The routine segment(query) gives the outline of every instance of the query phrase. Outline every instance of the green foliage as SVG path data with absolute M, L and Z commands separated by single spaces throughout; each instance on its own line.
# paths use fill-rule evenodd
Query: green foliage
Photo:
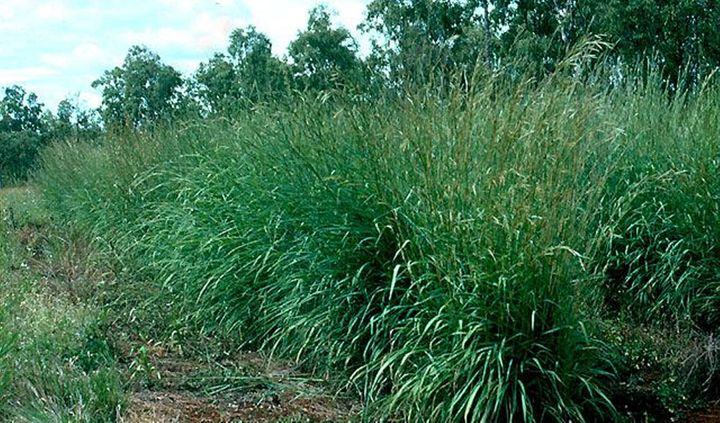
M 231 33 L 228 54 L 216 54 L 206 63 L 202 63 L 196 72 L 194 80 L 197 85 L 197 93 L 203 108 L 214 113 L 222 112 L 231 113 L 241 108 L 247 108 L 259 102 L 265 102 L 277 99 L 288 92 L 289 66 L 272 55 L 270 39 L 252 26 L 235 30 Z
M 15 299 L 6 293 L 0 295 L 0 324 L 0 403 L 4 403 L 10 394 L 11 383 L 13 379 L 14 375 L 12 359 L 17 343 L 17 335 L 9 330 L 9 324 L 13 317 L 11 310 L 14 305 Z M 0 269 L 6 269 L 8 266 L 10 254 L 5 237 L 4 231 L 0 233 Z
M 101 133 L 100 117 L 96 110 L 90 110 L 83 107 L 80 103 L 79 99 L 76 97 L 63 99 L 58 105 L 57 112 L 50 120 L 50 125 L 49 136 L 54 140 L 75 140 L 90 141 L 99 138 Z
M 374 59 L 386 64 L 390 71 L 392 81 L 422 84 L 430 79 L 436 67 L 449 74 L 458 69 L 473 68 L 479 58 L 490 61 L 494 34 L 499 28 L 494 26 L 487 14 L 477 13 L 480 6 L 485 6 L 488 2 L 477 0 L 464 1 L 448 0 L 409 0 L 405 1 L 373 0 L 367 7 L 367 18 L 361 27 L 368 33 L 377 33 L 384 37 L 375 47 L 373 53 Z
M 652 414 L 656 421 L 669 421 L 680 412 L 702 404 L 702 399 L 713 382 L 718 372 L 715 363 L 718 351 L 712 336 L 707 337 L 691 330 L 681 331 L 660 325 L 646 326 L 630 319 L 620 318 L 607 327 L 605 335 L 608 342 L 614 345 L 615 356 L 613 360 L 618 376 L 618 380 L 622 381 L 615 393 L 614 399 L 619 410 L 625 412 L 636 421 L 644 410 L 654 410 Z
M 42 112 L 42 103 L 38 102 L 37 96 L 33 93 L 27 93 L 21 86 L 13 86 L 5 89 L 3 98 L 0 102 L 0 186 L 13 180 L 24 179 L 29 171 L 34 167 L 38 151 L 47 141 L 46 131 L 47 123 Z
M 607 2 L 588 0 L 373 0 L 368 6 L 368 14 L 363 26 L 366 31 L 379 33 L 383 38 L 372 53 L 396 75 L 391 78 L 397 82 L 427 78 L 435 67 L 455 70 L 473 66 L 477 60 L 493 68 L 498 63 L 522 64 L 521 73 L 529 71 L 534 75 L 543 77 L 551 73 L 574 45 L 589 36 L 601 35 L 616 46 L 610 55 L 627 64 L 643 63 L 651 56 L 662 69 L 665 80 L 673 87 L 682 82 L 697 85 L 720 64 L 720 39 L 715 28 L 720 18 L 720 9 L 715 2 L 704 0 L 661 1 L 657 0 L 614 0 Z
M 250 26 L 245 29 L 237 29 L 231 33 L 228 52 L 237 70 L 238 86 L 243 100 L 252 104 L 259 101 L 267 101 L 273 99 L 287 90 L 287 65 L 272 55 L 270 40 L 263 34 L 258 31 L 254 27 Z
M 349 381 L 366 399 L 368 417 L 443 421 L 580 420 L 613 415 L 608 398 L 612 358 L 595 329 L 603 293 L 591 266 L 607 241 L 596 225 L 602 221 L 607 184 L 618 160 L 619 135 L 608 98 L 585 93 L 582 84 L 559 80 L 535 88 L 506 86 L 501 76 L 486 80 L 482 90 L 468 93 L 458 84 L 449 97 L 430 89 L 400 100 L 385 100 L 380 103 L 309 101 L 287 110 L 262 109 L 235 122 L 195 122 L 176 132 L 161 132 L 100 149 L 56 147 L 46 154 L 40 183 L 57 212 L 106 241 L 124 264 L 140 271 L 152 304 L 172 304 L 166 316 L 174 330 L 237 335 L 248 344 L 264 346 L 277 354 L 295 357 L 318 371 L 347 368 Z
M 237 86 L 237 73 L 235 67 L 227 59 L 223 54 L 216 54 L 206 63 L 201 63 L 197 71 L 194 76 L 197 86 L 199 97 L 204 104 L 204 108 L 214 112 L 230 110 L 238 104 L 241 100 L 241 93 Z
M 360 61 L 357 56 L 357 44 L 347 29 L 343 28 L 333 28 L 330 12 L 323 6 L 319 6 L 310 11 L 307 28 L 299 33 L 296 38 L 289 46 L 289 55 L 292 60 L 292 69 L 296 83 L 301 89 L 312 90 L 325 90 L 344 86 L 357 87 L 362 85 L 362 69 Z
M 45 140 L 40 136 L 33 132 L 24 131 L 11 133 L 0 132 L 0 179 L 3 184 L 8 183 L 12 181 L 24 179 L 29 171 L 34 167 L 39 150 L 46 144 Z
M 180 74 L 170 66 L 162 63 L 158 55 L 141 46 L 133 46 L 129 50 L 122 66 L 105 72 L 103 76 L 92 83 L 93 88 L 101 88 L 103 98 L 101 112 L 105 124 L 109 126 L 124 126 L 135 128 L 148 124 L 170 113 L 177 102 L 182 81 Z
M 47 216 L 37 203 L 33 192 L 16 189 L 8 192 L 0 191 L 0 307 L 0 421 L 116 422 L 124 403 L 122 384 L 111 349 L 96 342 L 99 333 L 104 331 L 102 317 L 93 308 L 74 303 L 61 296 L 51 295 L 46 286 L 30 268 L 32 248 L 25 249 L 10 230 L 23 228 L 26 234 L 47 224 Z
M 607 33 L 611 42 L 617 42 L 617 52 L 627 61 L 632 62 L 655 53 L 665 75 L 672 85 L 676 85 L 682 81 L 697 84 L 715 68 L 720 64 L 720 37 L 717 32 L 717 25 L 720 20 L 720 5 L 713 1 L 698 0 L 661 1 L 657 0 L 612 0 L 599 9 L 603 12 L 600 18 L 602 25 L 599 30 Z
M 43 105 L 34 93 L 27 93 L 21 86 L 13 86 L 5 89 L 5 94 L 0 103 L 0 186 L 25 180 L 29 173 L 34 169 L 38 153 L 43 148 L 52 140 L 61 139 L 79 139 L 88 140 L 98 138 L 101 132 L 99 118 L 95 112 L 82 108 L 76 100 L 65 99 L 59 103 L 57 116 L 43 110 Z
M 9 87 L 4 90 L 4 96 L 0 104 L 0 132 L 21 132 L 25 131 L 34 132 L 39 132 L 42 128 L 42 103 L 39 103 L 37 96 L 33 93 L 28 93 L 21 87 L 16 85 Z
M 628 123 L 626 127 L 627 147 L 635 163 L 625 165 L 626 170 L 618 175 L 618 188 L 629 193 L 608 208 L 616 215 L 613 219 L 618 225 L 607 229 L 613 232 L 613 240 L 604 267 L 608 275 L 610 291 L 620 290 L 630 295 L 624 296 L 625 303 L 614 301 L 612 306 L 620 310 L 629 310 L 648 320 L 670 316 L 679 321 L 689 320 L 693 325 L 712 331 L 719 322 L 717 294 L 720 289 L 720 280 L 717 270 L 720 258 L 717 247 L 720 243 L 718 203 L 720 192 L 720 181 L 715 170 L 720 151 L 715 139 L 720 127 L 714 118 L 718 105 L 718 91 L 713 85 L 689 98 L 681 97 L 668 105 L 666 97 L 660 93 L 646 93 L 641 101 L 626 103 L 622 110 Z
M 44 153 L 39 183 L 56 216 L 93 236 L 137 282 L 118 288 L 125 301 L 138 301 L 141 314 L 168 322 L 147 324 L 141 330 L 167 330 L 173 339 L 218 336 L 295 359 L 317 373 L 339 372 L 345 386 L 365 399 L 365 419 L 420 421 L 592 421 L 618 418 L 613 404 L 628 405 L 622 400 L 641 398 L 634 407 L 675 412 L 684 404 L 698 404 L 716 394 L 711 387 L 720 375 L 716 342 L 720 291 L 720 180 L 717 175 L 720 94 L 715 81 L 703 78 L 714 64 L 715 38 L 694 2 L 663 2 L 374 0 L 369 6 L 365 29 L 387 37 L 363 65 L 348 30 L 332 27 L 330 13 L 323 7 L 312 10 L 307 28 L 290 45 L 291 65 L 273 57 L 269 39 L 252 27 L 233 31 L 227 54 L 217 54 L 199 69 L 193 89 L 205 111 L 234 119 L 170 121 L 146 131 L 110 136 L 105 144 L 56 145 Z M 173 107 L 172 94 L 143 112 L 150 100 L 125 102 L 126 68 L 135 87 L 150 85 L 147 75 L 169 76 L 161 86 L 175 88 L 172 71 L 146 50 L 131 50 L 124 69 L 116 68 L 96 83 L 104 88 L 104 119 L 141 128 Z M 151 383 L 155 370 L 142 348 L 132 366 Z M 369 82 L 369 96 L 344 97 L 341 89 Z M 632 67 L 638 48 L 648 55 L 652 47 L 658 60 Z M 617 48 L 607 53 L 593 32 L 607 33 Z M 291 86 L 310 92 L 290 99 L 282 95 Z
M 332 27 L 330 14 L 324 5 L 311 10 L 307 27 L 290 44 L 287 58 L 273 57 L 270 39 L 253 27 L 239 28 L 231 33 L 226 55 L 218 53 L 201 65 L 183 93 L 178 89 L 182 84 L 179 74 L 144 47 L 132 47 L 123 66 L 107 72 L 92 85 L 103 89 L 102 115 L 108 126 L 122 125 L 137 128 L 172 112 L 230 115 L 259 103 L 285 99 L 291 89 L 326 90 L 349 87 L 367 94 L 440 80 L 460 71 L 471 74 L 478 64 L 494 72 L 504 67 L 515 77 L 528 74 L 542 79 L 550 75 L 581 40 L 601 36 L 616 47 L 606 55 L 615 65 L 614 73 L 621 75 L 626 69 L 649 61 L 661 69 L 664 81 L 674 90 L 682 90 L 681 83 L 696 89 L 720 62 L 720 40 L 714 29 L 720 9 L 711 1 L 686 0 L 675 2 L 644 0 L 599 2 L 588 0 L 405 0 L 401 1 L 373 0 L 367 5 L 367 17 L 360 27 L 368 34 L 376 36 L 369 57 L 361 60 L 355 40 L 347 29 Z

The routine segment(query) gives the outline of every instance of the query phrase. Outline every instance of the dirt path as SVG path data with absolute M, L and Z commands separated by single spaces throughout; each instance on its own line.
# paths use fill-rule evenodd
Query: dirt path
M 242 353 L 221 362 L 202 362 L 165 356 L 158 356 L 151 358 L 152 375 L 147 375 L 150 379 L 139 385 L 131 392 L 128 410 L 122 420 L 126 423 L 173 422 L 199 423 L 204 422 L 304 422 L 347 421 L 360 412 L 357 403 L 330 394 L 323 381 L 314 379 L 299 372 L 290 365 L 267 359 L 257 353 Z

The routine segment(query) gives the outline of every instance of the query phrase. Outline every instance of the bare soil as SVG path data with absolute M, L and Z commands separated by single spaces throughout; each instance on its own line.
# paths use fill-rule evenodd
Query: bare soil
M 349 421 L 359 414 L 360 408 L 357 402 L 331 394 L 325 384 L 299 372 L 287 363 L 270 360 L 257 353 L 244 353 L 222 363 L 203 363 L 165 356 L 153 357 L 153 382 L 150 386 L 137 387 L 131 393 L 127 410 L 120 422 L 127 423 L 164 422 L 188 423 L 233 422 L 338 422 Z M 230 375 L 224 377 L 219 375 L 222 369 L 231 369 Z
M 715 404 L 710 407 L 703 410 L 690 413 L 684 421 L 684 423 L 720 423 L 720 404 Z

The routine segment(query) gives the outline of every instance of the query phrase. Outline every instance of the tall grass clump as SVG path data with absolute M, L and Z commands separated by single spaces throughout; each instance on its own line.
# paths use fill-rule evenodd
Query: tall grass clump
M 261 110 L 234 123 L 208 122 L 142 138 L 129 149 L 112 145 L 100 149 L 57 147 L 46 154 L 39 182 L 59 213 L 139 259 L 145 275 L 152 275 L 159 302 L 176 304 L 176 324 L 204 331 L 236 334 L 244 340 L 323 369 L 348 368 L 349 382 L 366 397 L 368 416 L 441 421 L 577 420 L 613 412 L 603 388 L 610 370 L 603 344 L 596 339 L 593 308 L 600 297 L 597 284 L 585 267 L 595 252 L 595 228 L 618 134 L 605 111 L 606 104 L 569 80 L 512 87 L 491 76 L 475 89 L 450 84 L 372 104 L 323 98 L 302 100 L 291 110 Z
M 718 272 L 720 236 L 720 181 L 717 170 L 720 158 L 720 146 L 717 142 L 720 124 L 717 118 L 719 93 L 711 78 L 698 92 L 681 92 L 673 98 L 659 90 L 646 87 L 633 87 L 633 94 L 624 93 L 613 99 L 619 118 L 623 122 L 625 157 L 614 176 L 612 216 L 611 243 L 605 266 L 610 298 L 609 306 L 616 311 L 630 312 L 642 321 L 671 317 L 673 321 L 687 323 L 704 331 L 712 331 L 720 321 L 718 298 L 720 276 Z
M 570 63 L 545 81 L 510 82 L 500 73 L 471 80 L 446 80 L 397 96 L 380 96 L 372 100 L 329 96 L 299 98 L 291 107 L 260 107 L 233 120 L 183 122 L 164 129 L 112 139 L 102 146 L 55 146 L 45 152 L 36 180 L 57 216 L 88 231 L 137 275 L 137 286 L 125 288 L 143 293 L 147 307 L 167 307 L 168 331 L 188 337 L 198 333 L 223 335 L 298 361 L 318 372 L 339 369 L 348 385 L 366 399 L 366 418 L 419 421 L 582 421 L 614 417 L 610 399 L 619 346 L 609 342 L 605 327 L 620 315 L 641 326 L 662 315 L 710 334 L 717 320 L 718 161 L 718 94 L 711 84 L 698 93 L 670 95 L 652 80 L 619 84 L 612 90 L 562 73 L 578 68 Z
M 592 267 L 604 285 L 604 300 L 602 310 L 606 320 L 606 335 L 617 355 L 613 360 L 620 380 L 628 381 L 619 387 L 624 403 L 647 403 L 651 409 L 672 412 L 717 397 L 718 368 L 716 364 L 720 351 L 716 345 L 720 286 L 718 282 L 719 209 L 718 160 L 718 94 L 716 82 L 712 76 L 692 92 L 681 87 L 670 95 L 659 80 L 634 81 L 623 84 L 607 94 L 608 106 L 620 124 L 620 143 L 623 151 L 607 183 L 602 222 L 598 226 L 599 239 L 607 243 L 600 248 Z

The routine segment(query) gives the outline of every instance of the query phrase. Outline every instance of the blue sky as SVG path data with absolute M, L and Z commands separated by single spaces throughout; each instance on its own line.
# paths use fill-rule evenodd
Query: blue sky
M 235 28 L 252 24 L 271 38 L 275 54 L 284 56 L 287 45 L 306 24 L 308 10 L 319 3 L 324 3 L 337 12 L 335 20 L 357 34 L 356 26 L 362 21 L 368 0 L 126 0 L 0 0 L 0 87 L 18 84 L 37 94 L 41 102 L 54 111 L 58 102 L 66 97 L 77 96 L 86 106 L 95 107 L 100 103 L 100 94 L 89 85 L 106 70 L 121 64 L 129 47 L 135 44 L 143 44 L 159 54 L 164 61 L 187 75 L 193 72 L 199 63 L 210 57 L 212 53 L 226 50 L 229 33 Z

